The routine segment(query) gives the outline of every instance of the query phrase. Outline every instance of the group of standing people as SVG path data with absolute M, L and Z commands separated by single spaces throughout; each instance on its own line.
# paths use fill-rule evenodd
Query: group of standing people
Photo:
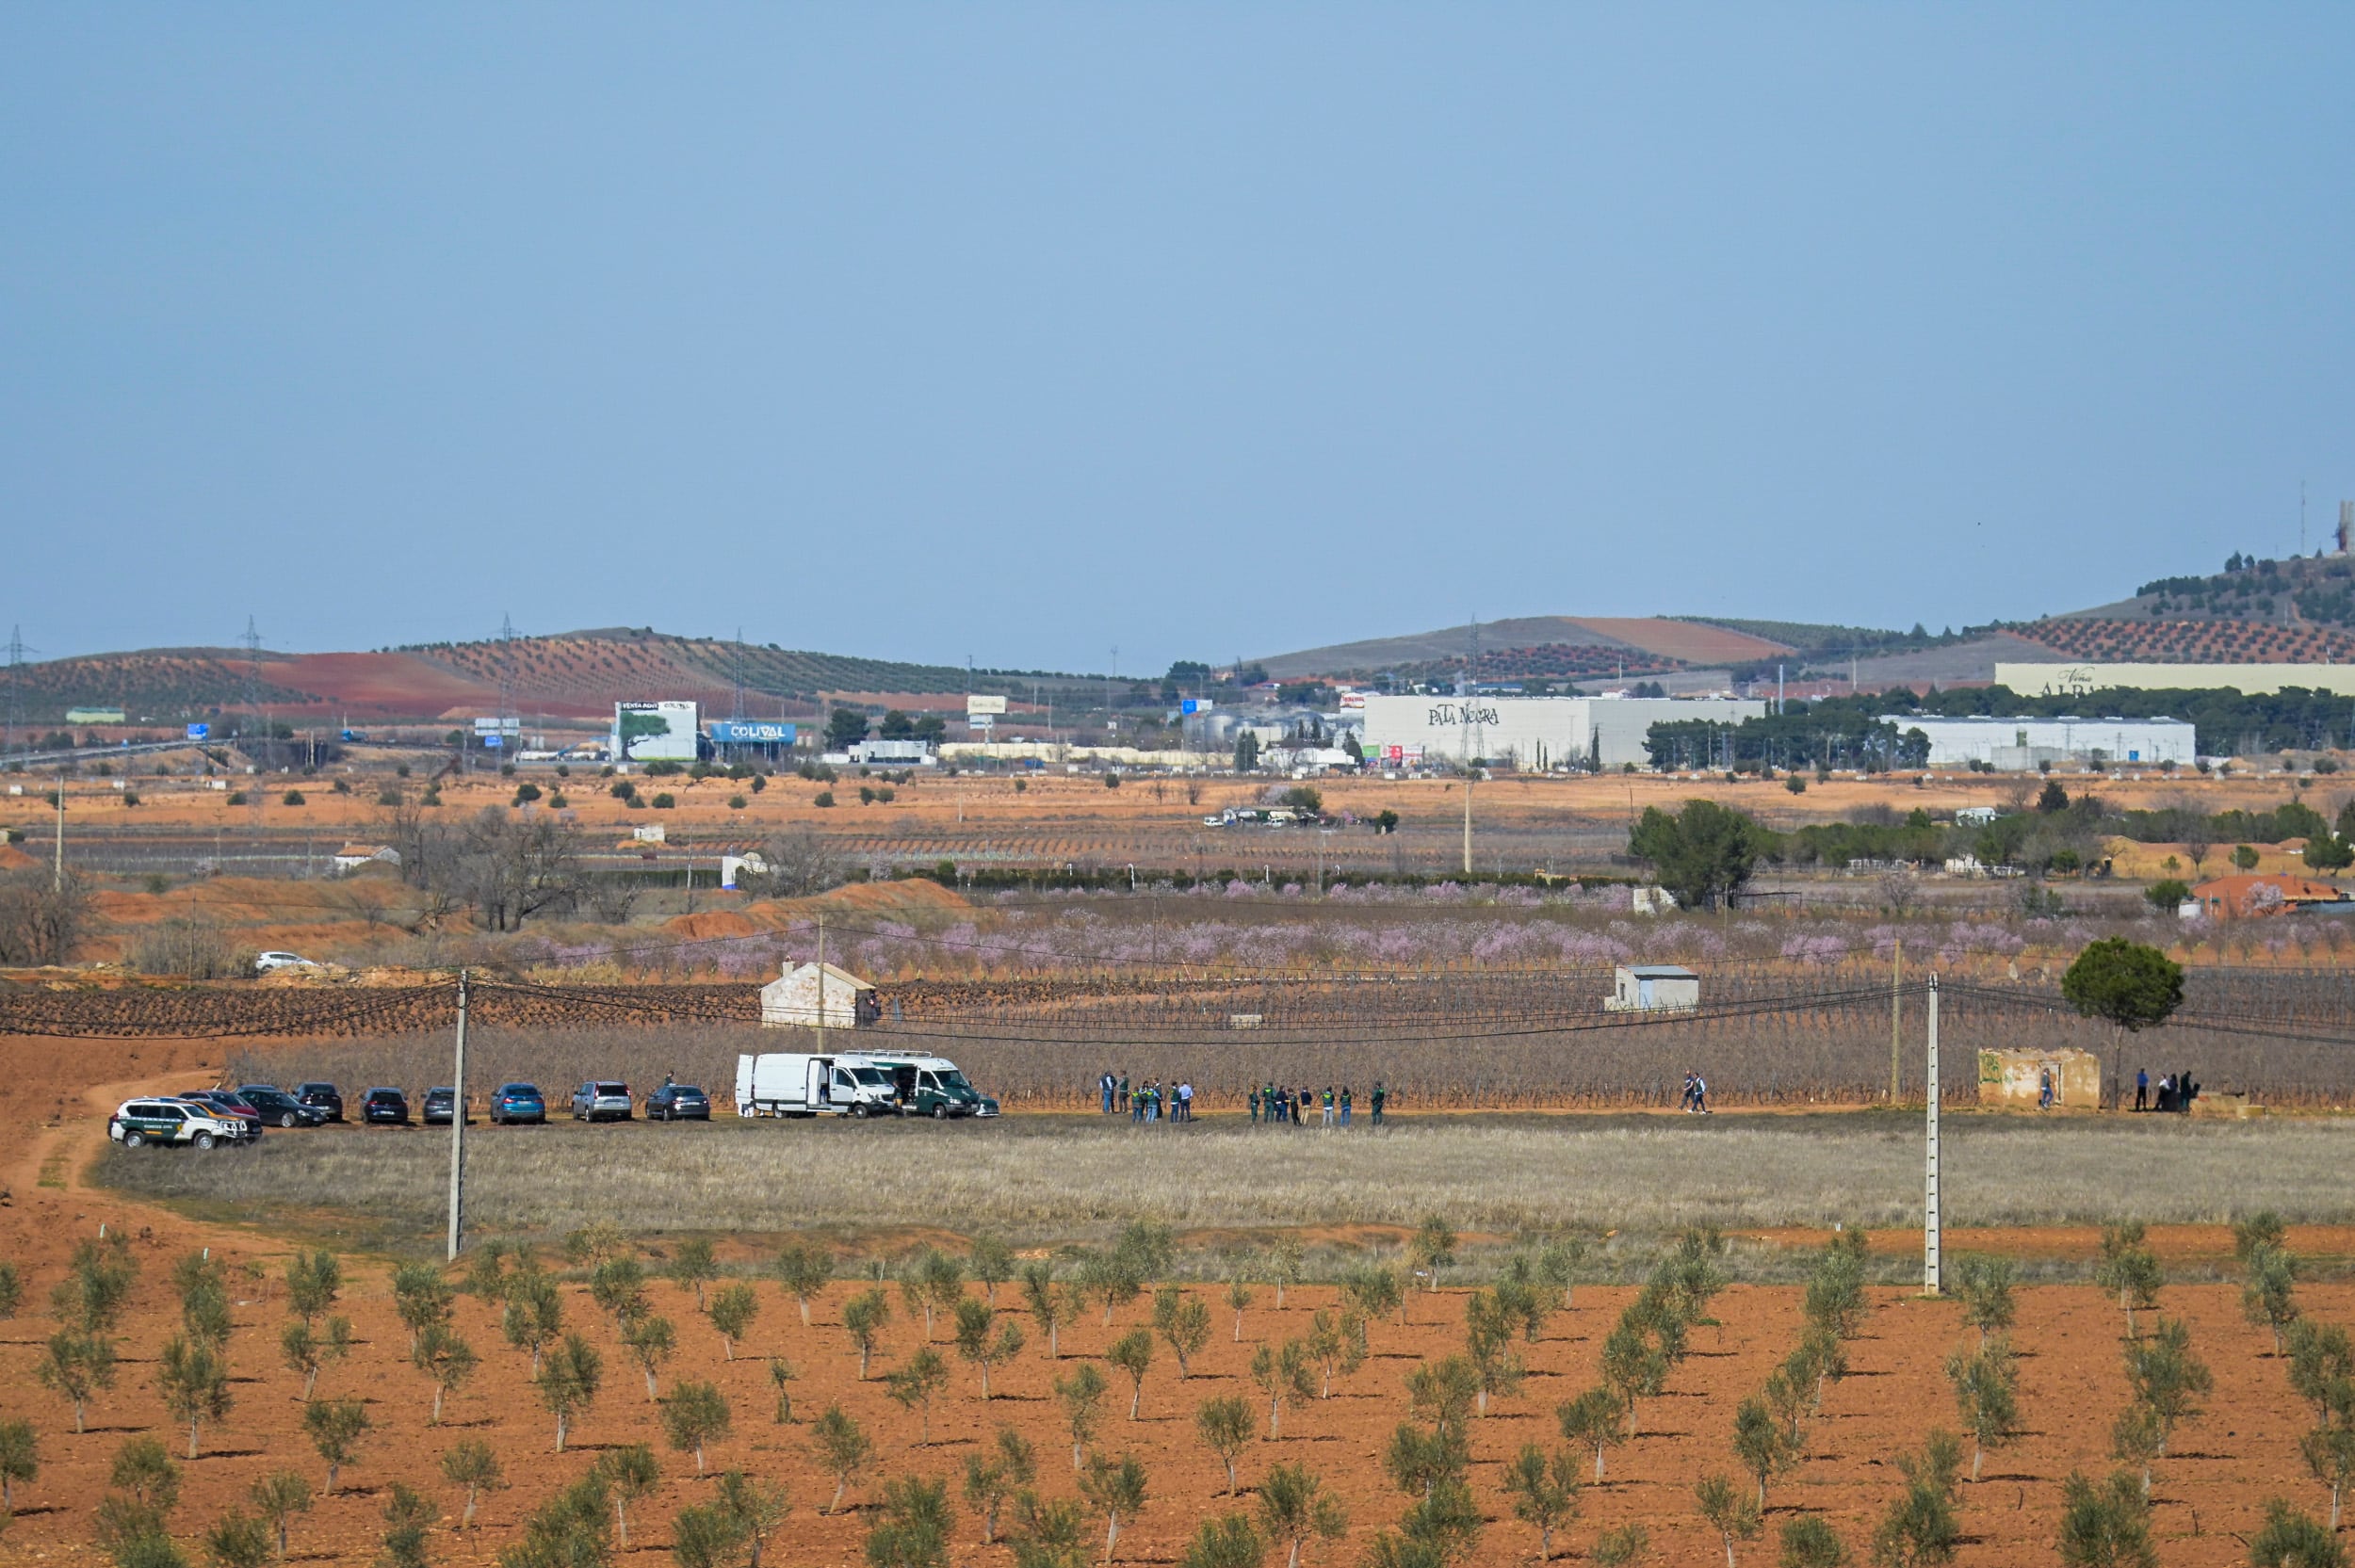
M 1704 1076 L 1696 1071 L 1688 1071 L 1685 1075 L 1680 1107 L 1688 1114 L 1711 1114 L 1708 1103 L 1709 1089 Z
M 2135 1110 L 2188 1113 L 2200 1091 L 2200 1083 L 2187 1072 L 2163 1075 L 2157 1082 L 2155 1097 L 2152 1094 L 2152 1085 L 2147 1069 L 2137 1069 Z
M 1165 1086 L 1159 1080 L 1149 1079 L 1132 1091 L 1129 1078 L 1107 1071 L 1099 1078 L 1100 1106 L 1102 1114 L 1127 1114 L 1132 1122 L 1192 1122 L 1194 1092 L 1190 1081 L 1177 1080 Z
M 1356 1097 L 1350 1085 L 1327 1086 L 1320 1092 L 1306 1085 L 1296 1090 L 1271 1082 L 1250 1090 L 1246 1101 L 1251 1123 L 1258 1124 L 1305 1125 L 1313 1112 L 1324 1128 L 1351 1126 Z M 1380 1080 L 1375 1081 L 1369 1099 L 1372 1125 L 1382 1125 L 1392 1094 Z
M 1313 1117 L 1325 1128 L 1351 1126 L 1357 1098 L 1350 1085 L 1327 1085 L 1321 1092 L 1307 1085 L 1296 1089 L 1271 1082 L 1251 1087 L 1246 1097 L 1249 1119 L 1255 1124 L 1306 1125 Z M 1100 1112 L 1105 1115 L 1126 1115 L 1133 1122 L 1192 1123 L 1195 1091 L 1189 1080 L 1175 1080 L 1167 1085 L 1151 1078 L 1132 1088 L 1129 1076 L 1107 1071 L 1098 1079 Z M 1368 1099 L 1372 1124 L 1380 1125 L 1396 1095 L 1377 1079 Z

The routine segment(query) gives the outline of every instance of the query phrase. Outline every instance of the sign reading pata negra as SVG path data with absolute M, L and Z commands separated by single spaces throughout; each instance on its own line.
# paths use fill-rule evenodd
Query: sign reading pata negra
M 1430 706 L 1427 722 L 1435 727 L 1486 724 L 1491 726 L 1500 722 L 1499 710 L 1493 706 L 1441 703 Z

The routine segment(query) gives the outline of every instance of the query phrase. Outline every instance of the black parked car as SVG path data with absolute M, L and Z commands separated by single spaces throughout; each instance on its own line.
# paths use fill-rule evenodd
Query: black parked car
M 306 1082 L 298 1085 L 293 1092 L 295 1098 L 302 1104 L 326 1111 L 325 1121 L 339 1123 L 345 1121 L 345 1107 L 342 1096 L 334 1084 L 324 1082 Z
M 428 1125 L 450 1123 L 456 1096 L 454 1089 L 447 1086 L 437 1086 L 428 1090 L 422 1104 L 421 1122 Z M 467 1116 L 467 1124 L 471 1124 L 471 1117 Z
M 645 1113 L 648 1120 L 674 1121 L 684 1119 L 710 1120 L 710 1104 L 705 1091 L 696 1086 L 666 1084 L 650 1092 L 646 1100 Z
M 237 1094 L 260 1113 L 265 1123 L 284 1128 L 317 1127 L 329 1119 L 323 1107 L 304 1104 L 294 1095 L 273 1085 L 252 1084 L 238 1086 Z
M 407 1125 L 410 1120 L 408 1105 L 404 1094 L 399 1089 L 381 1087 L 368 1090 L 363 1107 L 363 1120 L 365 1124 Z

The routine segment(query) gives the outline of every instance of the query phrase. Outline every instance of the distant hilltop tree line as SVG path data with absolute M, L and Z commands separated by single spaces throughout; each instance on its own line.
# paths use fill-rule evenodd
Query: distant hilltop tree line
M 2221 574 L 2211 575 L 2175 575 L 2146 582 L 2136 590 L 2137 596 L 2151 600 L 2150 615 L 2205 615 L 2236 618 L 2267 618 L 2276 614 L 2277 603 L 2290 606 L 2305 621 L 2342 625 L 2355 624 L 2355 562 L 2343 558 L 2325 558 L 2318 550 L 2314 558 L 2277 561 L 2237 552 L 2229 558 Z
M 2058 781 L 2048 781 L 2020 808 L 1985 824 L 1938 823 L 1922 808 L 1902 814 L 1885 804 L 1859 808 L 1848 819 L 1778 832 L 1735 808 L 1696 800 L 1674 813 L 1649 807 L 1631 833 L 1630 849 L 1686 907 L 1709 907 L 1743 887 L 1758 865 L 1844 866 L 1858 862 L 1932 865 L 1969 855 L 1984 865 L 2009 865 L 2038 876 L 2099 869 L 2102 841 L 2114 837 L 2183 846 L 2177 872 L 2152 888 L 2152 900 L 2171 909 L 2191 879 L 2255 863 L 2254 845 L 2303 840 L 2308 867 L 2326 872 L 2355 866 L 2355 800 L 2343 807 L 2334 822 L 2295 800 L 2267 812 L 2229 811 L 2209 816 L 2186 809 L 2115 812 L 2092 792 L 2071 796 Z

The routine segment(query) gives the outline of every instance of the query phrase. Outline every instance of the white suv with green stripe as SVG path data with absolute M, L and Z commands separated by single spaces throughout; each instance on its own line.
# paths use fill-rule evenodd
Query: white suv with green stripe
M 189 1102 L 165 1098 L 124 1101 L 108 1122 L 108 1136 L 129 1149 L 150 1144 L 184 1144 L 206 1151 L 218 1144 L 242 1141 L 246 1130 L 238 1123 L 212 1113 L 207 1107 Z

